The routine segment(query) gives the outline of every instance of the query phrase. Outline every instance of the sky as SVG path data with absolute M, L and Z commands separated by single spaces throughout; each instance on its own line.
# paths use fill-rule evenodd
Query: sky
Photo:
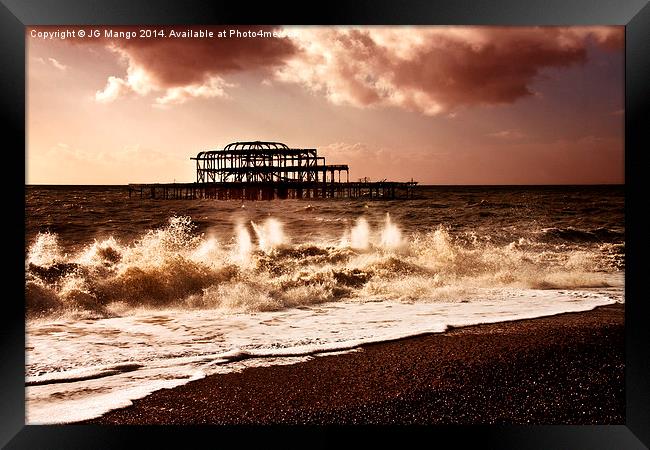
M 193 31 L 207 30 L 213 37 L 170 36 L 172 30 L 180 34 L 189 27 L 49 27 L 26 27 L 27 125 L 26 184 L 114 184 L 195 181 L 195 166 L 189 158 L 200 151 L 221 148 L 231 142 L 251 140 L 278 141 L 297 148 L 316 148 L 329 164 L 349 164 L 351 181 L 365 176 L 373 180 L 415 180 L 422 184 L 593 184 L 624 183 L 624 27 L 461 27 L 455 26 L 393 27 L 192 27 Z M 140 29 L 148 29 L 152 37 L 140 36 Z M 262 36 L 247 36 L 247 32 L 263 32 Z M 79 38 L 79 28 L 87 35 Z

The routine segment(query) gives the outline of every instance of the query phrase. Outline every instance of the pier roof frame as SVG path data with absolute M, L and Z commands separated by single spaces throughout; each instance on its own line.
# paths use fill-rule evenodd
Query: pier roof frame
M 242 150 L 265 149 L 290 149 L 286 144 L 278 142 L 266 141 L 240 141 L 238 142 L 230 143 L 224 147 L 224 150 L 236 150 L 240 149 Z
M 267 141 L 242 141 L 228 144 L 221 149 L 201 151 L 196 156 L 189 159 L 194 160 L 203 160 L 212 158 L 216 156 L 231 155 L 262 155 L 267 156 L 286 155 L 299 156 L 306 155 L 312 157 L 317 157 L 317 150 L 313 148 L 291 148 L 284 143 Z

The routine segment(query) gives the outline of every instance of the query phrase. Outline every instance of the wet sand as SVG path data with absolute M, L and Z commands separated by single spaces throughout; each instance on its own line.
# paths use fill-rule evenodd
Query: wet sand
M 317 356 L 305 362 L 283 366 L 248 368 L 238 373 L 211 376 L 176 388 L 157 391 L 128 407 L 109 412 L 103 416 L 83 423 L 112 424 L 488 424 L 623 424 L 625 420 L 624 373 L 624 305 L 611 305 L 580 313 L 571 313 L 542 318 L 454 329 L 447 332 L 364 346 L 360 351 L 346 354 Z

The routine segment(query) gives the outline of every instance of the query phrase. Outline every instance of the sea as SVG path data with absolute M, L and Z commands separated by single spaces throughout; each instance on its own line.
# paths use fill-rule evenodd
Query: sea
M 213 374 L 240 371 L 250 366 L 292 364 L 322 355 L 359 351 L 361 344 L 393 340 L 463 326 L 531 318 L 593 309 L 597 306 L 624 302 L 625 239 L 624 216 L 624 186 L 418 186 L 415 198 L 406 200 L 363 199 L 246 201 L 130 199 L 126 186 L 26 186 L 25 310 L 26 328 L 26 423 L 31 424 L 69 423 L 97 417 L 160 389 L 171 388 Z

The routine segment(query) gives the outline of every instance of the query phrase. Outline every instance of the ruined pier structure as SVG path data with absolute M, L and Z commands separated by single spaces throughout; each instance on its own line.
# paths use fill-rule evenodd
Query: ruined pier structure
M 135 194 L 143 197 L 165 199 L 186 199 L 207 198 L 227 200 L 234 199 L 256 200 L 322 198 L 352 198 L 363 197 L 380 199 L 412 198 L 413 189 L 417 182 L 370 181 L 365 179 L 350 183 L 348 166 L 344 164 L 334 165 L 326 164 L 324 157 L 318 156 L 316 149 L 290 148 L 283 143 L 255 141 L 232 143 L 219 150 L 202 151 L 190 159 L 196 162 L 196 181 L 192 183 L 150 184 L 129 184 L 129 196 Z

